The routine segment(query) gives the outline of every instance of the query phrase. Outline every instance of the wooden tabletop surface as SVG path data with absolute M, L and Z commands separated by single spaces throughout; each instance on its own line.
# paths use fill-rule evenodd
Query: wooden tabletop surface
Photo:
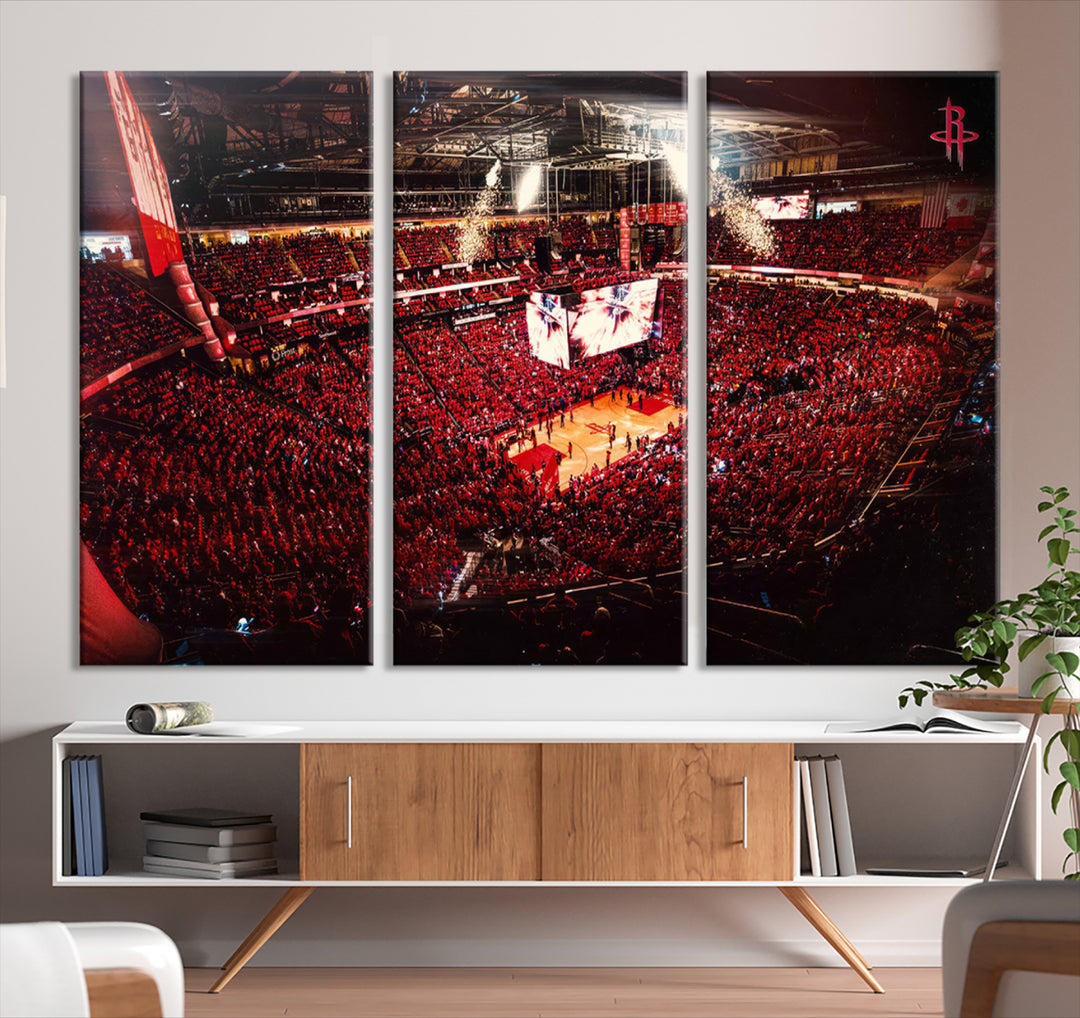
M 933 693 L 933 704 L 937 707 L 967 711 L 1012 714 L 1033 714 L 1042 713 L 1041 698 L 1019 697 L 1016 687 L 1003 687 L 997 689 L 975 690 L 937 691 Z M 1052 706 L 1051 713 L 1061 715 L 1068 713 L 1071 707 L 1074 714 L 1077 710 L 1077 703 L 1060 693 Z

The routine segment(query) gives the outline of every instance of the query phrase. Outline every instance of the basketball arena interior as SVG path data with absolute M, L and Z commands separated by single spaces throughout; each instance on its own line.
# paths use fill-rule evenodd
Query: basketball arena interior
M 81 532 L 86 576 L 118 600 L 110 625 L 150 625 L 160 636 L 160 658 L 171 663 L 364 663 L 371 660 L 371 467 L 373 450 L 392 448 L 372 431 L 372 298 L 392 300 L 393 587 L 375 600 L 392 617 L 395 664 L 678 664 L 686 661 L 686 470 L 705 470 L 707 642 L 709 664 L 938 661 L 956 626 L 994 591 L 996 431 L 996 201 L 993 76 L 963 76 L 987 125 L 963 164 L 941 158 L 939 96 L 960 82 L 896 76 L 867 80 L 709 75 L 709 204 L 688 200 L 685 75 L 395 73 L 393 85 L 393 284 L 373 279 L 371 93 L 366 74 L 290 74 L 126 76 L 167 170 L 186 275 L 150 273 L 104 81 L 84 75 L 81 295 Z M 707 261 L 706 378 L 687 384 L 688 265 Z M 705 415 L 705 463 L 687 461 L 688 417 Z M 708 216 L 705 251 L 690 250 L 688 216 Z M 889 604 L 923 605 L 897 626 Z M 103 654 L 121 654 L 125 637 L 113 636 Z

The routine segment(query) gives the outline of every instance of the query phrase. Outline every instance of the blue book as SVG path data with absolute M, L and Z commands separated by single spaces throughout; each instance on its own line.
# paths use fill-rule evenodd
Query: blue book
M 104 808 L 102 758 L 98 755 L 87 758 L 88 778 L 88 793 L 91 852 L 91 875 L 98 876 L 104 875 L 107 868 L 107 853 Z
M 90 814 L 91 791 L 90 786 L 90 760 L 89 756 L 82 756 L 80 763 L 82 770 L 82 790 L 81 811 L 84 828 L 84 843 L 86 856 L 83 869 L 84 875 L 91 876 L 95 875 L 94 868 L 94 852 L 93 827 Z
M 74 871 L 74 841 L 73 818 L 72 779 L 72 757 L 65 757 L 62 762 L 62 875 L 72 875 Z
M 85 770 L 83 757 L 72 757 L 71 765 L 73 821 L 75 853 L 74 873 L 78 876 L 88 875 L 87 862 L 89 857 L 88 846 L 88 826 L 84 821 L 83 807 L 86 800 L 84 792 L 84 782 Z

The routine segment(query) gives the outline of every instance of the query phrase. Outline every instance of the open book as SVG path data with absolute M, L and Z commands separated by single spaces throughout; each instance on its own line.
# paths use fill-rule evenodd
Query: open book
M 929 732 L 958 733 L 1013 734 L 1018 730 L 1018 723 L 1011 721 L 986 721 L 974 718 L 956 711 L 934 708 L 923 708 L 905 712 L 889 719 L 873 721 L 835 722 L 827 724 L 825 731 L 829 733 L 910 732 L 918 733 Z

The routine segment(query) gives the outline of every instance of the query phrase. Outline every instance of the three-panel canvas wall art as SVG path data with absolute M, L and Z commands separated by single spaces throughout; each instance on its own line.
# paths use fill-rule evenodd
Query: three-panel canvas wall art
M 368 72 L 275 73 L 87 73 L 82 76 L 80 288 L 80 614 L 82 663 L 368 665 L 374 626 L 385 627 L 396 665 L 686 664 L 688 604 L 699 604 L 708 665 L 948 662 L 953 630 L 995 593 L 997 396 L 996 77 L 990 74 L 709 74 L 705 131 L 688 123 L 684 72 L 396 72 L 391 110 L 374 109 Z M 372 122 L 393 116 L 392 223 L 376 218 Z M 687 564 L 688 475 L 705 498 L 703 560 Z M 373 498 L 387 511 L 392 577 L 371 576 Z M 374 398 L 393 391 L 388 435 L 372 429 Z M 371 483 L 377 457 L 389 460 L 392 491 Z M 709 163 L 691 173 L 687 154 L 705 153 Z M 376 302 L 391 304 L 373 332 Z M 691 350 L 704 377 L 687 376 Z

